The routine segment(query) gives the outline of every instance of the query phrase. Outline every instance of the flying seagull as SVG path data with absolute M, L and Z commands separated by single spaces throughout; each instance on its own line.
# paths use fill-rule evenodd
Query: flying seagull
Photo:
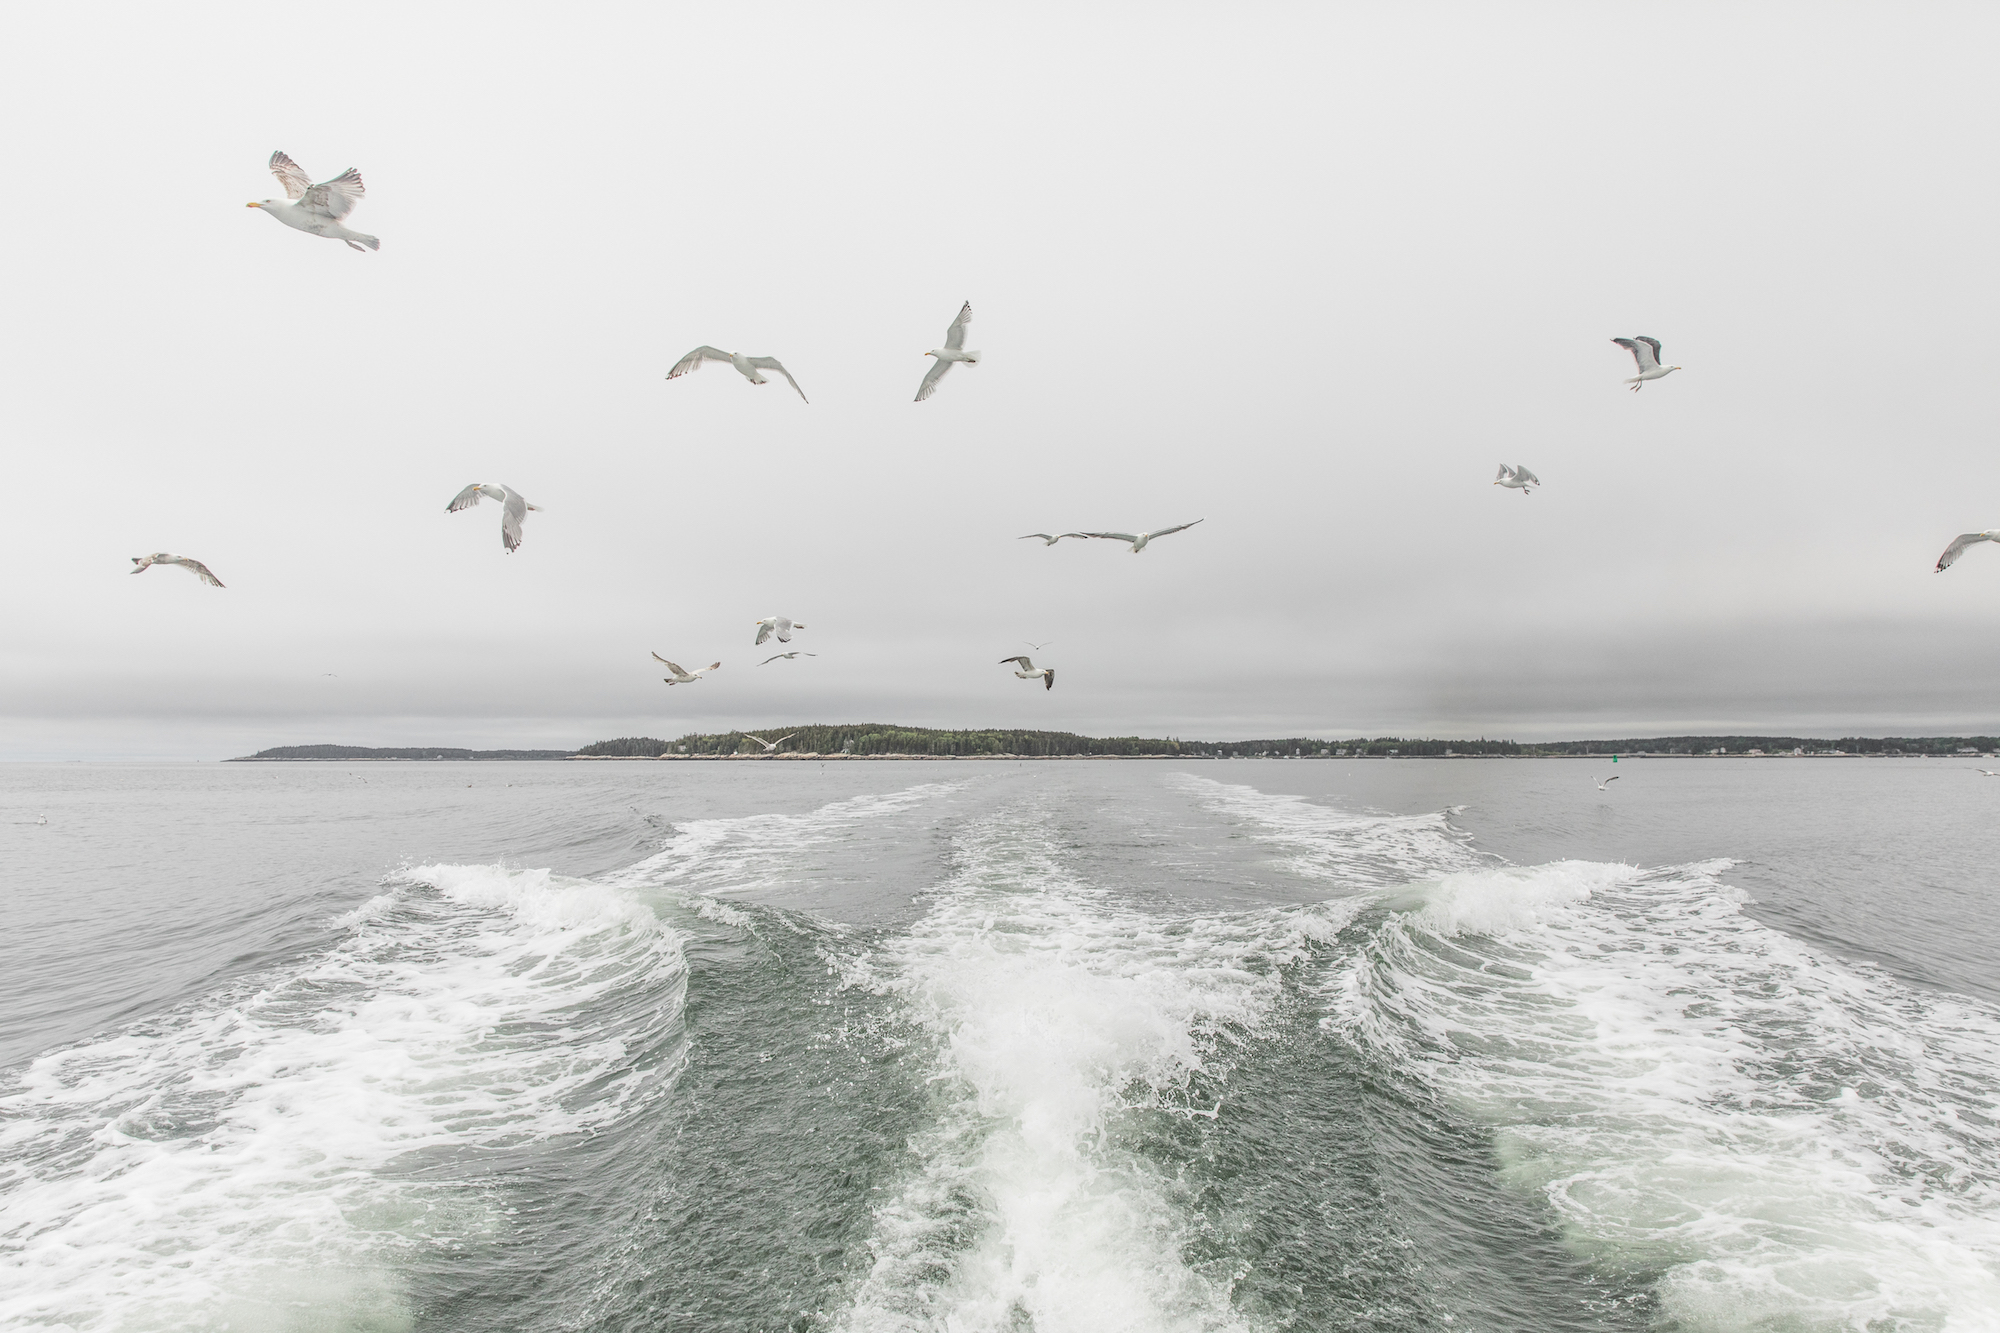
M 139 574 L 156 564 L 181 566 L 191 571 L 204 583 L 220 588 L 225 586 L 201 561 L 164 552 L 157 552 L 141 557 L 131 558 L 136 567 L 131 573 Z
M 1634 356 L 1639 374 L 1632 379 L 1625 381 L 1636 392 L 1643 387 L 1644 382 L 1661 378 L 1682 367 L 1676 366 L 1662 366 L 1658 360 L 1662 345 L 1657 339 L 1643 335 L 1635 338 L 1612 338 L 1613 342 L 1627 349 Z
M 792 630 L 807 628 L 804 624 L 794 622 L 784 616 L 771 616 L 753 622 L 759 627 L 755 645 L 763 645 L 774 633 L 780 643 L 790 643 Z
M 1023 655 L 1000 660 L 1002 664 L 1013 663 L 1018 664 L 1015 674 L 1017 678 L 1028 679 L 1043 678 L 1046 691 L 1053 688 L 1054 668 L 1035 668 L 1028 656 Z
M 738 735 L 754 741 L 764 747 L 764 753 L 773 753 L 784 741 L 794 738 L 798 733 L 789 734 L 774 741 L 765 741 L 760 737 L 747 733 L 736 731 Z
M 978 351 L 966 352 L 963 348 L 967 325 L 972 321 L 972 311 L 968 300 L 946 331 L 944 348 L 930 350 L 925 355 L 938 358 L 921 382 L 914 401 L 920 402 L 929 398 L 954 362 L 979 363 L 982 354 Z
M 1069 537 L 1084 538 L 1093 535 L 1080 532 L 1068 532 L 1060 534 L 1038 532 L 1020 536 L 1021 540 L 1036 538 L 1042 539 L 1046 546 L 1053 546 L 1063 539 Z
M 1132 534 L 1112 532 L 1085 532 L 1081 536 L 1122 541 L 1132 543 L 1131 552 L 1135 555 L 1143 551 L 1151 540 L 1186 530 L 1206 519 L 1198 519 L 1191 522 L 1164 529 L 1138 534 Z
M 1597 783 L 1597 789 L 1601 791 L 1608 790 L 1608 784 L 1619 780 L 1620 775 L 1615 774 L 1598 782 Z
M 774 370 L 784 376 L 803 400 L 809 402 L 793 377 L 776 358 L 767 356 L 746 356 L 740 353 L 722 351 L 704 344 L 684 356 L 669 372 L 667 379 L 676 378 L 698 369 L 704 361 L 728 362 L 753 384 L 761 385 L 768 382 L 759 372 L 763 370 Z
M 1942 572 L 1954 563 L 1960 554 L 1967 546 L 1983 541 L 2000 541 L 2000 528 L 1963 534 L 1953 540 L 1937 561 L 1935 572 Z
M 1524 495 L 1531 494 L 1530 487 L 1540 485 L 1539 479 L 1523 465 L 1510 466 L 1502 462 L 1493 484 L 1507 488 L 1520 489 Z
M 542 507 L 526 502 L 523 496 L 506 486 L 493 484 L 474 483 L 465 487 L 448 505 L 447 512 L 454 513 L 477 505 L 482 496 L 496 500 L 502 504 L 501 534 L 504 550 L 511 554 L 522 542 L 522 526 L 527 510 L 539 511 Z
M 799 650 L 794 650 L 778 654 L 763 661 L 758 665 L 764 665 L 777 660 L 790 660 L 802 655 L 809 656 L 814 656 L 818 654 Z
M 272 153 L 268 166 L 285 188 L 289 202 L 273 199 L 249 202 L 248 207 L 262 209 L 286 225 L 325 238 L 342 240 L 352 249 L 379 250 L 379 238 L 349 230 L 340 224 L 366 192 L 359 170 L 351 167 L 337 177 L 314 185 L 305 172 L 282 151 Z
M 688 672 L 677 664 L 653 653 L 654 658 L 668 667 L 673 674 L 670 678 L 665 678 L 665 683 L 671 686 L 677 684 L 691 683 L 720 667 L 720 661 L 716 662 L 707 667 Z
M 2000 770 L 1988 770 L 1980 769 L 1979 771 L 1983 776 L 2000 777 Z

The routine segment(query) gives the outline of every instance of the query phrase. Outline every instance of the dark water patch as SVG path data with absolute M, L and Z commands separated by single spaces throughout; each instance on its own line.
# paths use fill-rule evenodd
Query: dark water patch
M 1651 1326 L 1653 1274 L 1599 1274 L 1564 1245 L 1554 1216 L 1541 1200 L 1504 1189 L 1490 1132 L 1456 1117 L 1427 1090 L 1323 1028 L 1312 987 L 1316 966 L 1289 974 L 1274 1018 L 1239 1053 L 1224 1077 L 1204 1076 L 1190 1091 L 1189 1104 L 1214 1106 L 1214 1117 L 1155 1110 L 1135 1114 L 1125 1128 L 1130 1144 L 1174 1176 L 1193 1228 L 1183 1254 L 1189 1267 L 1231 1283 L 1234 1303 L 1254 1328 L 1301 1333 L 1382 1333 L 1456 1328 L 1529 1333 L 1611 1333 Z

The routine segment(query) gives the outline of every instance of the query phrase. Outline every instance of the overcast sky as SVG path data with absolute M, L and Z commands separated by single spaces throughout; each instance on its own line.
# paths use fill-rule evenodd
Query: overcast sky
M 1944 576 L 1931 566 L 1953 534 L 2000 524 L 1994 368 L 1996 11 L 1991 5 L 838 5 L 17 6 L 0 57 L 0 108 L 9 126 L 0 402 L 8 468 L 0 757 L 219 757 L 285 743 L 548 745 L 819 720 L 1056 727 L 1095 734 L 1583 737 L 1727 730 L 1871 734 L 2000 729 L 2000 547 L 1974 548 Z M 263 164 L 277 148 L 319 180 L 359 166 L 370 193 L 347 223 L 383 241 L 363 255 L 243 207 L 282 192 Z M 782 357 L 812 401 L 716 366 L 668 384 L 665 370 L 699 343 Z M 495 507 L 443 512 L 468 481 L 504 482 L 544 507 L 506 557 Z M 982 362 L 910 401 L 948 322 L 969 297 Z M 1207 518 L 1136 557 L 1107 542 L 1016 542 L 1033 529 L 1157 527 Z M 1634 395 L 1615 335 L 1652 334 L 1683 371 Z M 758 667 L 751 620 L 778 612 L 803 621 L 805 658 Z M 130 557 L 158 549 L 206 560 L 226 591 L 168 567 L 129 577 Z M 1046 639 L 1053 693 L 995 663 Z M 1499 460 L 1527 463 L 1546 483 L 1531 497 L 1489 485 Z M 647 653 L 724 670 L 670 691 Z

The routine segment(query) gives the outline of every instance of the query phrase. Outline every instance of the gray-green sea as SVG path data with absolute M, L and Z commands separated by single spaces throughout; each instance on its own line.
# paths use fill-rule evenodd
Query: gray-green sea
M 1988 1330 L 2000 1325 L 2000 787 L 1955 760 L 1622 760 L 1607 792 L 1608 760 L 670 764 L 11 765 L 0 768 L 0 1327 L 87 1330 L 923 1330 L 941 1333 L 1111 1333 L 1115 1330 Z

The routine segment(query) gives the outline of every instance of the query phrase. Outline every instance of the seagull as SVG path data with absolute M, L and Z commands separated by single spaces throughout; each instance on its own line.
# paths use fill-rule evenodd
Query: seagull
M 1520 489 L 1524 496 L 1531 493 L 1529 487 L 1541 484 L 1538 478 L 1523 465 L 1510 466 L 1502 462 L 1493 484 L 1507 488 Z
M 2000 541 L 2000 528 L 1963 534 L 1954 539 L 1940 557 L 1936 565 L 1935 572 L 1942 572 L 1956 561 L 1961 552 L 1969 545 L 1983 541 Z
M 1054 643 L 1054 641 L 1046 641 L 1042 643 L 1037 643 L 1030 641 L 1022 641 L 1033 650 L 1038 651 L 1045 647 Z
M 776 358 L 765 356 L 752 357 L 733 352 L 725 352 L 710 346 L 704 345 L 696 348 L 681 359 L 670 371 L 667 378 L 672 379 L 694 371 L 705 361 L 727 362 L 754 384 L 761 385 L 769 382 L 758 372 L 765 369 L 774 370 L 784 376 L 803 400 L 810 403 L 793 377 Z
M 1080 532 L 1068 532 L 1060 534 L 1053 534 L 1038 532 L 1024 535 L 1018 539 L 1024 540 L 1034 538 L 1042 539 L 1046 546 L 1053 546 L 1063 539 L 1069 537 L 1084 538 L 1093 535 Z
M 273 199 L 249 202 L 248 207 L 262 209 L 286 225 L 325 238 L 342 240 L 352 249 L 379 250 L 379 238 L 349 230 L 340 224 L 366 192 L 359 170 L 351 167 L 337 177 L 314 185 L 304 171 L 282 151 L 272 153 L 268 166 L 285 188 L 289 202 Z
M 713 663 L 707 667 L 690 672 L 653 652 L 654 658 L 668 667 L 673 674 L 671 678 L 665 678 L 665 683 L 671 686 L 677 684 L 691 683 L 720 667 L 720 661 Z
M 505 552 L 512 553 L 522 542 L 522 526 L 527 510 L 539 511 L 541 507 L 529 503 L 517 492 L 506 486 L 493 484 L 474 483 L 465 487 L 448 505 L 447 512 L 452 513 L 475 506 L 483 496 L 500 502 L 503 508 L 501 534 Z
M 1191 522 L 1164 529 L 1138 534 L 1131 534 L 1111 532 L 1087 532 L 1079 535 L 1091 538 L 1101 538 L 1128 542 L 1132 543 L 1131 551 L 1135 555 L 1143 551 L 1151 540 L 1185 530 L 1205 520 L 1198 519 Z
M 1608 784 L 1619 780 L 1620 775 L 1615 774 L 1597 783 L 1597 789 L 1601 791 L 1608 790 Z
M 785 741 L 793 738 L 798 733 L 793 733 L 780 738 L 776 741 L 765 741 L 760 737 L 738 731 L 734 733 L 756 742 L 764 747 L 764 753 L 773 753 Z
M 157 552 L 141 557 L 131 558 L 136 567 L 131 573 L 136 574 L 142 573 L 155 564 L 180 566 L 188 569 L 195 574 L 205 583 L 220 588 L 225 586 L 201 561 L 164 552 Z
M 2000 777 L 2000 770 L 1988 770 L 1980 769 L 1979 771 L 1983 776 Z
M 770 616 L 754 622 L 759 628 L 755 644 L 762 645 L 775 633 L 779 643 L 790 643 L 792 630 L 807 628 L 804 624 L 794 622 L 784 616 Z
M 1019 668 L 1013 673 L 1019 678 L 1024 679 L 1043 678 L 1046 690 L 1053 689 L 1054 668 L 1035 668 L 1029 657 L 1023 655 L 1000 660 L 1000 664 L 1017 663 Z
M 954 362 L 979 363 L 982 354 L 978 351 L 968 352 L 963 351 L 966 327 L 972 321 L 972 311 L 968 300 L 946 332 L 944 348 L 930 350 L 925 355 L 938 358 L 921 382 L 914 401 L 921 402 L 932 396 L 937 386 Z
M 790 660 L 802 655 L 809 656 L 814 656 L 818 654 L 799 650 L 792 651 L 778 654 L 763 661 L 758 665 L 764 665 L 777 660 Z
M 1661 378 L 1682 367 L 1676 366 L 1662 366 L 1658 361 L 1661 345 L 1657 339 L 1641 335 L 1636 338 L 1612 338 L 1613 342 L 1629 350 L 1635 359 L 1639 373 L 1635 378 L 1625 381 L 1636 392 L 1643 387 L 1644 382 Z

